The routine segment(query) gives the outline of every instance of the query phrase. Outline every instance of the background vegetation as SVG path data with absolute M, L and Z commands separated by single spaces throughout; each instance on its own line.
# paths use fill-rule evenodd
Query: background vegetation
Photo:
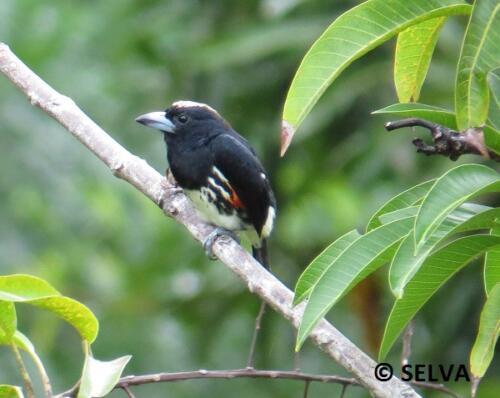
M 290 0 L 235 1 L 155 0 L 57 1 L 3 0 L 0 4 L 0 37 L 31 67 L 58 90 L 72 97 L 87 113 L 129 149 L 162 171 L 165 167 L 165 150 L 162 139 L 134 124 L 135 115 L 166 106 L 175 99 L 188 98 L 210 103 L 254 144 L 272 178 L 279 204 L 278 224 L 271 242 L 271 261 L 274 272 L 292 288 L 300 272 L 325 245 L 354 227 L 366 225 L 370 215 L 388 198 L 417 183 L 437 176 L 454 165 L 449 160 L 415 155 L 408 135 L 384 132 L 384 118 L 369 113 L 397 100 L 391 77 L 394 40 L 355 63 L 327 92 L 304 124 L 284 159 L 278 157 L 279 123 L 286 90 L 304 52 L 335 17 L 358 1 Z M 160 211 L 139 193 L 109 175 L 108 171 L 54 122 L 35 109 L 4 79 L 0 79 L 0 221 L 0 266 L 3 274 L 22 272 L 42 276 L 67 295 L 86 303 L 100 319 L 101 330 L 94 347 L 95 355 L 105 359 L 132 353 L 126 374 L 206 368 L 243 367 L 258 303 L 226 268 L 208 261 L 200 248 L 181 227 L 165 220 Z M 476 328 L 460 328 L 478 321 L 483 296 L 481 275 L 470 266 L 437 294 L 417 319 L 412 358 L 415 362 L 466 363 Z M 47 366 L 56 392 L 64 389 L 79 376 L 82 356 L 76 333 L 50 315 L 24 309 L 19 318 Z M 336 326 L 368 352 L 375 353 L 391 300 L 381 271 L 341 302 L 330 317 Z M 454 72 L 466 18 L 454 17 L 445 24 L 420 101 L 453 108 Z M 141 387 L 140 396 L 194 396 L 209 391 L 212 396 L 231 396 L 237 388 L 240 396 L 286 397 L 300 394 L 294 381 L 201 381 Z M 292 368 L 293 333 L 288 324 L 269 312 L 264 328 L 257 365 L 268 368 Z M 313 347 L 305 345 L 300 366 L 306 371 L 343 372 Z M 0 350 L 0 380 L 16 383 L 17 373 L 7 350 Z M 478 396 L 488 397 L 500 388 L 500 379 L 486 376 Z M 312 384 L 312 397 L 340 387 Z M 349 397 L 366 395 L 361 389 L 349 389 Z M 498 365 L 492 364 L 490 375 L 498 374 Z

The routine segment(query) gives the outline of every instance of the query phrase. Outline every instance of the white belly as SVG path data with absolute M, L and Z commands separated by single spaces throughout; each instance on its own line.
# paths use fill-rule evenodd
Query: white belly
M 200 217 L 207 222 L 231 231 L 239 231 L 245 229 L 235 211 L 231 214 L 221 214 L 214 203 L 210 201 L 210 199 L 214 200 L 216 198 L 211 197 L 212 193 L 208 190 L 202 189 L 202 191 L 184 190 L 186 194 L 193 203 Z

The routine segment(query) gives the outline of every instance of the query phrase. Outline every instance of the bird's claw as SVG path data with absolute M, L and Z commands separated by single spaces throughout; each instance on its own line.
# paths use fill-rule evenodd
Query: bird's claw
M 203 243 L 203 246 L 205 253 L 210 260 L 216 260 L 217 258 L 213 252 L 213 246 L 216 240 L 220 237 L 227 237 L 234 240 L 239 243 L 241 243 L 237 235 L 231 231 L 221 227 L 217 227 L 210 233 Z

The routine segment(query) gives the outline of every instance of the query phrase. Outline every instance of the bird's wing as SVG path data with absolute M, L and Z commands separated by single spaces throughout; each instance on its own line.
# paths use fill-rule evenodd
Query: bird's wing
M 268 178 L 260 162 L 252 149 L 245 140 L 241 140 L 231 134 L 221 134 L 214 139 L 211 143 L 211 148 L 214 158 L 215 173 L 220 173 L 227 181 L 234 193 L 230 198 L 234 207 L 243 209 L 247 213 L 250 220 L 260 235 L 263 227 L 266 222 L 270 207 L 275 208 L 275 202 L 272 190 L 270 186 Z

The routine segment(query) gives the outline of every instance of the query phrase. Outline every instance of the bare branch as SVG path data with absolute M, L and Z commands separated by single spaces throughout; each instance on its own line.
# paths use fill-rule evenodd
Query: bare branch
M 320 375 L 310 374 L 292 371 L 270 370 L 258 370 L 251 368 L 246 368 L 242 369 L 218 370 L 203 370 L 169 373 L 150 374 L 141 376 L 127 376 L 120 379 L 115 388 L 127 387 L 161 382 L 168 382 L 198 379 L 224 379 L 247 378 L 284 379 L 311 382 L 315 382 L 345 384 L 359 386 L 360 384 L 354 378 L 350 378 L 332 375 Z
M 214 228 L 200 221 L 186 197 L 143 160 L 133 155 L 115 141 L 83 112 L 76 105 L 71 99 L 58 93 L 34 73 L 11 52 L 7 45 L 0 43 L 0 71 L 20 89 L 29 99 L 32 104 L 37 106 L 55 119 L 110 168 L 114 175 L 130 183 L 163 209 L 165 213 L 185 226 L 196 240 L 203 241 Z M 357 347 L 327 321 L 323 320 L 312 331 L 310 337 L 313 342 L 348 371 L 375 397 L 385 398 L 398 397 L 411 398 L 419 396 L 410 386 L 396 378 L 383 382 L 377 380 L 374 374 L 375 361 Z M 252 293 L 256 294 L 297 328 L 303 313 L 304 304 L 292 307 L 293 293 L 280 281 L 262 267 L 240 246 L 232 240 L 221 237 L 216 240 L 213 248 L 216 255 L 222 262 L 242 279 Z
M 412 127 L 416 126 L 423 127 L 429 130 L 433 141 L 433 145 L 426 144 L 421 138 L 415 138 L 412 143 L 417 147 L 417 151 L 429 155 L 442 155 L 448 157 L 452 160 L 457 160 L 462 154 L 475 154 L 500 162 L 500 156 L 487 148 L 484 142 L 484 136 L 482 128 L 469 128 L 462 132 L 458 132 L 446 127 L 423 119 L 415 118 L 409 118 L 386 123 L 385 128 L 389 131 L 405 127 Z
M 342 394 L 345 394 L 345 390 L 350 386 L 362 386 L 356 379 L 333 375 L 303 373 L 295 371 L 273 370 L 258 370 L 251 368 L 246 368 L 242 369 L 216 370 L 207 370 L 203 369 L 192 371 L 166 373 L 159 373 L 143 375 L 134 375 L 122 377 L 113 389 L 123 389 L 128 395 L 134 397 L 129 388 L 131 387 L 149 384 L 183 381 L 201 379 L 224 379 L 251 378 L 292 380 L 305 382 L 304 397 L 307 397 L 310 383 L 314 382 L 338 384 L 342 385 Z M 455 398 L 461 398 L 457 394 L 450 390 L 442 384 L 422 382 L 412 382 L 410 384 L 423 388 L 442 392 Z M 74 387 L 64 393 L 58 395 L 54 398 L 62 398 L 75 397 L 78 390 Z

